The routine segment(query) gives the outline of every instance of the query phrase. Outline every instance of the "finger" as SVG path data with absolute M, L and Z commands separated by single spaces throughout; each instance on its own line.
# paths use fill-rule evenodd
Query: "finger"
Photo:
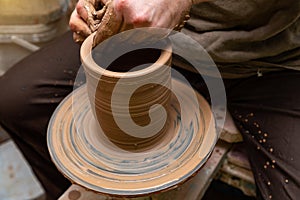
M 87 24 L 92 32 L 96 31 L 97 22 L 95 20 L 96 12 L 95 8 L 96 4 L 96 0 L 79 0 L 76 7 L 76 10 L 79 15 Z
M 108 1 L 106 5 L 106 11 L 103 17 L 94 39 L 93 43 L 93 47 L 100 43 L 106 39 L 120 32 L 120 30 L 122 27 L 122 23 L 123 23 L 122 19 L 121 19 L 117 17 L 112 4 L 112 1 Z
M 86 37 L 83 36 L 74 32 L 73 35 L 73 39 L 76 43 L 81 44 L 82 44 L 82 43 L 85 39 Z
M 97 11 L 96 10 L 96 15 L 97 19 L 100 19 L 100 21 L 103 17 L 106 11 L 106 5 L 105 5 L 101 8 L 103 9 L 101 9 Z
M 70 18 L 69 25 L 70 29 L 74 32 L 78 32 L 76 33 L 82 35 L 86 37 L 92 33 L 90 29 L 86 23 L 82 19 L 78 14 L 76 10 L 76 8 L 72 13 Z
M 181 16 L 178 21 L 177 24 L 175 24 L 173 29 L 176 31 L 181 31 L 181 30 L 189 19 L 190 19 L 190 16 L 188 12 L 186 11 L 187 12 L 183 12 L 181 15 Z
M 88 14 L 87 11 L 84 6 L 85 6 L 85 1 L 80 0 L 80 2 L 79 0 L 76 6 L 76 10 L 78 14 L 83 20 L 87 22 L 88 18 Z
M 101 22 L 104 15 L 106 11 L 106 5 L 103 5 L 101 2 L 97 3 L 102 5 L 100 7 L 99 5 L 93 8 L 89 7 L 90 8 L 87 8 L 92 10 L 88 12 L 92 14 L 88 17 L 89 24 L 88 24 L 90 28 L 92 31 L 93 32 L 97 30 L 98 30 L 100 23 Z M 95 8 L 99 9 L 96 12 Z

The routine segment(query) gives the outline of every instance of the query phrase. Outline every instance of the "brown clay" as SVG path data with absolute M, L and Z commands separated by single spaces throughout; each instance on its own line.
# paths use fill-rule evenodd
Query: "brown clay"
M 137 146 L 140 148 L 146 148 L 158 140 L 164 133 L 169 123 L 165 123 L 163 127 L 159 130 L 151 129 L 157 133 L 149 133 L 149 136 L 133 136 L 120 128 L 115 120 L 116 115 L 122 121 L 128 120 L 128 118 L 132 118 L 133 122 L 140 126 L 144 127 L 150 125 L 149 111 L 151 107 L 156 104 L 162 105 L 166 111 L 168 110 L 171 92 L 168 88 L 170 88 L 171 74 L 170 63 L 171 65 L 171 51 L 170 46 L 166 46 L 166 50 L 149 49 L 142 49 L 133 51 L 123 55 L 110 64 L 108 68 L 115 71 L 106 70 L 96 64 L 88 54 L 91 54 L 92 45 L 91 43 L 93 35 L 90 35 L 83 44 L 81 52 L 81 56 L 87 79 L 87 87 L 90 100 L 96 118 L 107 137 L 116 144 L 125 149 L 130 150 L 134 150 Z M 126 103 L 126 97 L 130 88 L 137 88 L 130 98 L 129 104 Z M 113 91 L 117 100 L 115 106 L 117 107 L 116 112 L 112 112 L 112 103 Z M 157 116 L 152 122 L 153 126 L 163 120 L 163 119 L 158 113 Z M 126 72 L 142 64 L 147 64 L 141 70 Z M 123 88 L 120 92 L 115 92 L 116 83 L 118 87 Z M 154 110 L 157 114 L 160 110 Z M 130 115 L 127 115 L 128 109 Z M 157 81 L 161 84 L 156 84 Z
M 123 19 L 117 16 L 115 12 L 113 4 L 111 0 L 106 1 L 105 5 L 101 5 L 101 1 L 99 4 L 97 1 L 93 0 L 84 0 L 84 6 L 87 12 L 88 17 L 87 19 L 87 23 L 92 33 L 95 32 L 98 34 L 94 35 L 93 47 L 100 43 L 106 39 L 118 33 L 129 29 L 133 27 L 123 23 Z
M 179 106 L 177 101 L 171 96 L 171 106 L 169 112 L 169 122 L 171 125 L 167 130 L 166 134 L 157 142 L 139 151 L 130 151 L 120 148 L 110 141 L 106 136 L 99 128 L 91 110 L 86 91 L 86 87 L 82 87 L 75 91 L 67 98 L 62 102 L 50 121 L 48 132 L 48 144 L 51 156 L 54 162 L 62 173 L 73 182 L 82 186 L 88 189 L 114 196 L 130 197 L 146 195 L 164 190 L 181 183 L 198 171 L 207 159 L 212 151 L 217 138 L 214 121 L 208 104 L 203 97 L 197 94 L 199 105 L 198 107 L 187 91 L 193 90 L 179 81 L 172 79 L 172 84 L 181 98 L 184 100 L 185 104 Z M 182 113 L 178 113 L 178 110 L 182 110 L 186 115 L 185 120 Z

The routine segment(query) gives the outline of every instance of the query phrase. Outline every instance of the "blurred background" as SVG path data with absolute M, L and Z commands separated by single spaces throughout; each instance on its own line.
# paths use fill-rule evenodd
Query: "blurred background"
M 68 30 L 68 18 L 75 5 L 76 1 L 72 0 L 0 0 L 0 75 L 4 74 L 7 69 L 26 56 L 35 51 L 63 33 Z

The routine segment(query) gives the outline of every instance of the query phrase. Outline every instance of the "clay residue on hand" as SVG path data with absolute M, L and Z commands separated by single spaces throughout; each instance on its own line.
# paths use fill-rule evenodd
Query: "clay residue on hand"
M 105 5 L 97 6 L 96 5 L 91 3 L 90 0 L 86 0 L 85 8 L 88 14 L 88 19 L 87 21 L 88 25 L 92 32 L 98 31 L 97 32 L 94 37 L 93 43 L 93 47 L 97 46 L 100 43 L 110 37 L 122 31 L 129 29 L 129 27 L 124 25 L 122 17 L 118 17 L 115 11 L 112 0 L 107 1 Z M 97 9 L 98 6 L 98 11 Z

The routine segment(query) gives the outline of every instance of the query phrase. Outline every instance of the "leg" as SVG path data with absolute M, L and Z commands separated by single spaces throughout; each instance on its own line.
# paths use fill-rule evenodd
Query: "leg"
M 0 89 L 1 93 L 0 102 L 0 123 L 7 131 L 22 151 L 24 155 L 32 167 L 34 171 L 46 190 L 48 199 L 55 199 L 67 188 L 70 183 L 59 173 L 54 165 L 51 161 L 48 151 L 46 141 L 46 132 L 48 122 L 54 110 L 63 98 L 71 92 L 73 88 L 73 83 L 80 65 L 79 54 L 79 46 L 72 41 L 72 33 L 68 32 L 58 39 L 46 47 L 34 53 L 17 64 L 4 75 L 0 79 Z
M 257 186 L 261 194 L 258 194 L 264 199 L 297 199 L 300 194 L 300 178 L 299 174 L 300 164 L 300 86 L 300 71 L 285 70 L 285 71 L 267 74 L 261 77 L 254 77 L 232 81 L 226 81 L 231 85 L 227 89 L 228 107 L 237 125 L 244 137 L 245 145 L 249 153 L 249 157 L 254 174 Z
M 224 80 L 225 86 L 227 93 L 228 108 L 232 115 L 237 125 L 244 137 L 245 145 L 249 153 L 249 157 L 254 174 L 258 189 L 258 198 L 269 199 L 297 199 L 300 194 L 300 178 L 299 174 L 300 164 L 300 95 L 300 71 L 285 70 L 287 71 L 270 73 L 260 77 L 253 77 L 242 79 L 238 79 Z M 175 66 L 172 66 L 184 75 L 194 88 L 204 95 L 209 102 L 209 96 L 207 88 L 200 75 L 195 74 Z

